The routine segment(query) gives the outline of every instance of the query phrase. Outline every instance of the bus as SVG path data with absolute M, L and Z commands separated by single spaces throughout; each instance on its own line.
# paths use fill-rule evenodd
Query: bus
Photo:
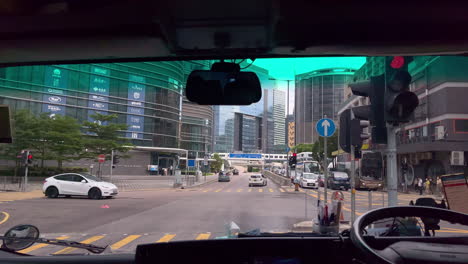
M 385 169 L 381 152 L 377 152 L 363 151 L 362 158 L 356 164 L 355 179 L 355 183 L 356 189 L 376 190 L 383 187 L 383 182 Z M 334 166 L 337 171 L 341 171 L 345 172 L 350 173 L 351 168 L 350 155 L 347 153 L 342 153 L 337 155 L 334 159 Z

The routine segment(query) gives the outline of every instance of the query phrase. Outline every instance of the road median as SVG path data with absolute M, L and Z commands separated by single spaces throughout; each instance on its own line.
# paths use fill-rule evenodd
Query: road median
M 277 184 L 281 186 L 288 186 L 290 183 L 290 179 L 286 177 L 281 176 L 269 171 L 265 170 L 263 171 L 263 175 Z

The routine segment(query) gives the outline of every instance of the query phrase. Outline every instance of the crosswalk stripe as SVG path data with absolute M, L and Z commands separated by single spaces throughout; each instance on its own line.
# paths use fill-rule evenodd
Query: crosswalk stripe
M 89 244 L 93 243 L 94 242 L 103 238 L 105 237 L 102 235 L 98 236 L 93 236 L 87 239 L 80 242 L 80 243 Z M 70 253 L 78 248 L 69 247 L 64 248 L 52 254 L 66 254 Z
M 263 192 L 263 189 L 260 189 L 257 191 L 262 192 Z
M 203 192 L 207 192 L 211 190 L 210 188 L 203 190 Z
M 253 190 L 250 188 L 249 187 L 248 192 L 251 192 Z
M 285 190 L 281 188 L 279 188 L 280 193 L 281 192 L 285 192 Z
M 242 192 L 244 190 L 242 189 L 238 189 L 237 192 Z
M 196 240 L 203 240 L 210 239 L 208 238 L 212 235 L 209 233 L 203 233 L 199 234 L 196 238 Z
M 229 189 L 225 192 L 231 192 L 231 189 Z
M 273 192 L 275 191 L 271 188 L 269 188 L 269 192 Z
M 39 244 L 37 244 L 25 249 L 18 251 L 20 253 L 26 254 L 38 249 L 48 246 L 50 244 L 41 243 Z M 61 236 L 56 238 L 58 240 L 64 240 L 69 238 L 69 236 Z
M 111 249 L 118 249 L 126 245 L 136 239 L 142 236 L 140 235 L 130 235 L 125 238 L 117 242 L 112 245 L 111 244 Z
M 222 189 L 218 189 L 214 192 L 219 192 L 223 189 L 221 188 Z
M 157 241 L 159 243 L 164 242 L 168 242 L 172 240 L 176 235 L 174 234 L 167 234 L 165 235 Z
M 311 196 L 315 198 L 318 198 L 318 196 L 314 194 L 310 194 L 309 192 L 309 196 Z

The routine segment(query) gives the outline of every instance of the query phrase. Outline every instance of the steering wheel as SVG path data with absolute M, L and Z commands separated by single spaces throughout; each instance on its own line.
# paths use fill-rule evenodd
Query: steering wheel
M 350 238 L 355 247 L 361 251 L 370 263 L 426 263 L 468 263 L 468 246 L 467 239 L 456 241 L 465 241 L 460 244 L 455 244 L 453 240 L 449 243 L 445 243 L 440 239 L 435 243 L 407 241 L 400 241 L 393 244 L 382 250 L 373 249 L 367 244 L 362 235 L 364 228 L 375 221 L 387 218 L 402 217 L 435 217 L 456 224 L 468 225 L 468 215 L 461 213 L 440 208 L 419 206 L 396 206 L 372 210 L 362 215 L 354 222 L 350 231 Z

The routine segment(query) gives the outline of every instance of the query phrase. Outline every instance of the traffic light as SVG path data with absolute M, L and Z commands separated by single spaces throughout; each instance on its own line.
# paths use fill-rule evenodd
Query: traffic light
M 348 153 L 350 153 L 350 145 L 351 147 L 350 138 L 350 133 L 351 113 L 351 109 L 346 109 L 341 113 L 340 117 L 339 142 L 340 148 L 344 151 Z
M 113 158 L 113 163 L 114 165 L 120 162 L 120 159 L 119 161 L 120 157 L 119 155 L 114 155 Z
M 353 83 L 349 84 L 353 94 L 365 97 L 369 97 L 370 101 L 370 105 L 360 106 L 352 108 L 353 113 L 355 118 L 362 120 L 368 120 L 371 126 L 372 142 L 379 144 L 386 144 L 387 142 L 386 124 L 384 111 L 385 107 L 384 101 L 385 93 L 385 74 L 371 77 L 370 80 Z
M 409 86 L 411 82 L 411 76 L 408 72 L 408 64 L 412 61 L 412 57 L 394 56 L 396 57 L 386 57 L 386 64 L 385 75 L 386 79 L 385 94 L 385 121 L 394 125 L 401 123 L 408 122 L 415 109 L 419 104 L 419 100 L 416 94 L 409 91 Z
M 363 142 L 363 141 L 369 139 L 369 134 L 363 132 L 363 129 L 369 126 L 369 121 L 356 119 L 352 119 L 350 123 L 350 144 L 354 146 L 358 149 L 362 148 Z
M 289 166 L 294 167 L 296 166 L 297 162 L 297 155 L 298 154 L 294 153 L 293 154 L 289 159 Z
M 17 156 L 21 158 L 21 163 L 26 166 L 33 163 L 33 155 L 29 152 L 31 151 L 23 150 L 20 156 Z

